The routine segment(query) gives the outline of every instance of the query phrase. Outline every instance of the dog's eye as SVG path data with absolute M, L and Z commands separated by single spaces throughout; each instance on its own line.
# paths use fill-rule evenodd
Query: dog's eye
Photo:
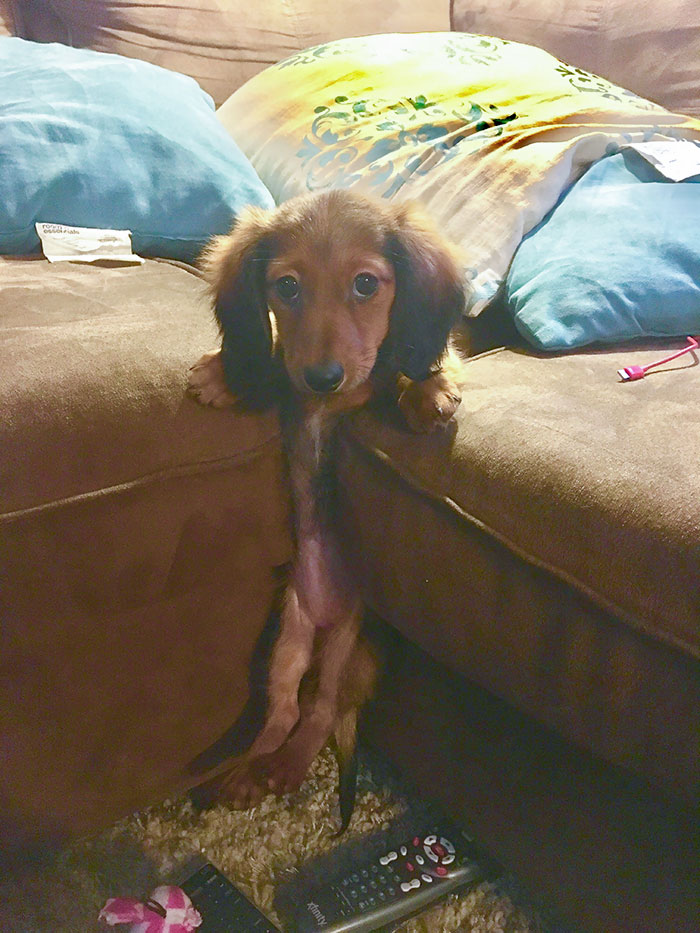
M 285 275 L 275 281 L 274 286 L 277 293 L 284 302 L 291 302 L 298 298 L 300 293 L 300 284 L 292 275 Z
M 369 273 L 361 273 L 356 276 L 353 283 L 353 291 L 356 297 L 363 298 L 369 298 L 375 294 L 379 286 L 379 282 L 377 277 Z

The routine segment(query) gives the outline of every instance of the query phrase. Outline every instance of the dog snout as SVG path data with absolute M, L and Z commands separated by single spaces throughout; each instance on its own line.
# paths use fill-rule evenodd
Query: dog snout
M 329 393 L 338 389 L 343 382 L 345 375 L 344 369 L 341 364 L 335 361 L 329 361 L 313 366 L 305 367 L 303 371 L 304 382 L 308 388 L 317 393 Z

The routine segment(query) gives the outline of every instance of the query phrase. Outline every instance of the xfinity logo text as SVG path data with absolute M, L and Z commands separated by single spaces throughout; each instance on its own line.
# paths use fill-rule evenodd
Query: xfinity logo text
M 307 904 L 307 908 L 316 920 L 321 927 L 326 926 L 327 924 L 327 920 L 325 916 L 322 912 L 317 904 L 310 900 Z

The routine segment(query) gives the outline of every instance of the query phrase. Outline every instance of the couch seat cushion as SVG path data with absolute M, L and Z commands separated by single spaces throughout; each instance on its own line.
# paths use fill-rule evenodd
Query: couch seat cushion
M 228 459 L 250 460 L 278 440 L 277 418 L 209 411 L 204 419 L 201 408 L 185 396 L 188 367 L 218 341 L 203 282 L 186 266 L 149 260 L 141 267 L 104 268 L 64 263 L 52 265 L 41 259 L 2 259 L 0 267 L 3 277 L 1 330 L 4 363 L 0 391 L 2 403 L 4 448 L 0 469 L 1 507 L 4 514 L 42 509 L 65 500 L 101 495 L 110 489 L 151 482 L 156 478 L 221 465 Z M 218 419 L 220 431 L 212 430 L 212 421 Z
M 217 340 L 202 280 L 182 266 L 149 260 L 141 267 L 106 268 L 31 260 L 0 260 L 0 341 L 3 363 L 0 379 L 0 612 L 4 631 L 0 651 L 0 757 L 4 765 L 0 800 L 0 835 L 7 850 L 81 835 L 201 780 L 202 770 L 192 763 L 240 717 L 248 698 L 250 659 L 280 581 L 278 568 L 291 554 L 281 446 L 275 414 L 255 416 L 203 408 L 184 395 L 188 367 Z
M 697 440 L 700 415 L 700 376 L 691 356 L 636 383 L 619 383 L 616 370 L 632 363 L 649 363 L 664 353 L 659 347 L 629 352 L 592 352 L 546 357 L 515 350 L 496 350 L 470 359 L 465 366 L 465 392 L 456 425 L 439 436 L 419 437 L 389 427 L 364 412 L 352 422 L 351 435 L 416 488 L 439 502 L 461 521 L 477 526 L 532 564 L 542 567 L 579 590 L 627 624 L 696 656 L 700 655 L 700 512 L 700 473 L 697 466 Z M 436 529 L 415 529 L 428 546 Z M 454 553 L 454 566 L 458 567 L 462 555 Z
M 695 795 L 699 786 L 700 672 L 700 517 L 696 505 L 700 492 L 696 452 L 700 390 L 699 369 L 681 360 L 637 383 L 618 383 L 617 368 L 658 358 L 661 349 L 539 357 L 531 353 L 499 349 L 466 362 L 464 398 L 455 424 L 430 437 L 413 436 L 397 422 L 362 411 L 341 434 L 338 489 L 347 545 L 367 604 L 439 662 L 502 697 L 584 748 L 677 792 Z

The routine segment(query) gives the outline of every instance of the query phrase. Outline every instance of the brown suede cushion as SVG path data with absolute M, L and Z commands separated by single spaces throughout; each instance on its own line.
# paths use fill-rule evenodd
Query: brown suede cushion
M 4 633 L 0 646 L 0 757 L 3 769 L 0 820 L 15 843 L 85 832 L 199 779 L 187 767 L 239 717 L 247 700 L 250 658 L 280 580 L 276 568 L 291 556 L 281 447 L 276 416 L 242 415 L 203 408 L 184 396 L 188 367 L 217 340 L 202 280 L 182 266 L 148 260 L 142 267 L 110 268 L 3 258 L 0 262 L 0 341 L 3 363 L 0 373 L 0 611 Z
M 16 35 L 18 31 L 17 27 L 15 5 L 11 0 L 0 0 L 0 37 L 5 36 L 11 36 Z
M 252 459 L 277 437 L 277 419 L 210 411 L 209 419 L 218 418 L 222 429 L 217 433 L 202 417 L 202 409 L 185 396 L 188 368 L 204 351 L 217 345 L 217 333 L 202 281 L 191 272 L 174 264 L 150 261 L 141 266 L 104 269 L 88 265 L 2 259 L 2 323 L 5 361 L 2 381 L 5 448 L 0 476 L 4 513 L 50 508 L 63 500 L 100 495 L 107 489 L 155 482 L 157 478 L 188 473 L 203 467 L 214 471 L 231 453 L 231 442 L 237 459 Z
M 700 726 L 698 663 L 700 652 L 700 473 L 697 466 L 697 422 L 700 409 L 700 368 L 681 361 L 634 384 L 620 384 L 615 371 L 623 365 L 657 359 L 661 349 L 543 357 L 507 349 L 488 353 L 466 362 L 464 396 L 456 424 L 440 434 L 422 438 L 365 411 L 350 421 L 341 447 L 340 476 L 350 534 L 367 600 L 384 617 L 435 657 L 600 754 L 687 792 L 698 786 L 700 763 L 695 735 Z
M 375 420 L 360 417 L 354 427 L 361 439 L 412 483 L 425 490 L 472 523 L 479 525 L 532 563 L 547 568 L 588 595 L 629 624 L 700 657 L 700 483 L 697 454 L 698 412 L 700 408 L 700 370 L 682 361 L 637 383 L 619 383 L 617 369 L 633 362 L 643 364 L 659 358 L 659 349 L 626 352 L 586 352 L 568 356 L 542 357 L 503 349 L 471 359 L 465 366 L 465 390 L 456 430 L 428 439 L 379 429 Z
M 140 0 L 122 0 L 119 4 L 102 0 L 26 0 L 26 38 L 63 43 L 138 58 L 192 76 L 220 104 L 242 84 L 264 68 L 302 49 L 334 39 L 386 31 L 448 30 L 449 26 L 448 0 L 441 0 L 428 6 L 408 0 L 389 0 L 380 10 L 362 0 L 346 0 L 341 4 L 329 4 L 324 0 L 258 0 L 247 4 L 234 0 L 190 0 L 186 3 L 163 0 L 145 3 Z

